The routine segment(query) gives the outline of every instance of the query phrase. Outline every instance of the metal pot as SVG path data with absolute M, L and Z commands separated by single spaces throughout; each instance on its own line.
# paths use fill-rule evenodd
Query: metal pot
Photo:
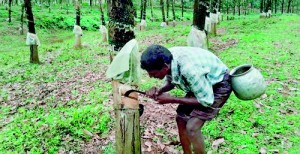
M 231 81 L 233 90 L 235 94 L 239 99 L 244 100 L 251 100 L 260 97 L 265 92 L 266 88 L 266 84 L 264 79 L 262 75 L 259 70 L 258 70 L 251 65 L 249 64 L 245 64 L 237 67 L 230 71 Z

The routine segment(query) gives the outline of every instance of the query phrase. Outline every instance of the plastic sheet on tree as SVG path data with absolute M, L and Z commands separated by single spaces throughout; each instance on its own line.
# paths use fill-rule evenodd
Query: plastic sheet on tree
M 206 36 L 205 32 L 197 29 L 193 26 L 192 27 L 192 28 L 188 36 L 187 41 L 188 46 L 195 47 L 199 47 L 203 49 L 207 49 L 207 45 Z
M 264 12 L 262 12 L 261 15 L 262 17 L 266 17 L 268 15 Z
M 83 32 L 80 26 L 76 25 L 74 25 L 73 33 L 76 35 L 78 35 L 82 36 L 83 34 Z
M 166 22 L 162 22 L 160 25 L 162 27 L 163 27 L 167 26 Z
M 138 44 L 136 40 L 132 39 L 124 45 L 124 46 L 120 51 L 115 57 L 106 72 L 106 77 L 109 78 L 113 78 L 114 80 L 118 80 L 123 83 L 139 86 L 141 78 L 140 61 L 140 54 L 138 51 Z
M 100 25 L 100 29 L 99 30 L 101 34 L 101 35 L 105 35 L 106 38 L 108 38 L 108 32 L 107 28 L 103 25 Z
M 145 20 L 141 20 L 141 21 L 140 25 L 143 26 L 147 27 L 147 24 Z
M 271 12 L 273 11 L 269 10 L 268 11 L 266 14 L 267 17 L 269 17 L 273 14 Z
M 211 19 L 208 17 L 206 17 L 205 20 L 205 25 L 204 29 L 208 32 L 211 32 Z
M 217 12 L 218 20 L 219 23 L 222 19 L 222 15 L 221 12 Z
M 218 15 L 215 13 L 210 13 L 211 24 L 212 23 L 218 23 Z
M 30 33 L 28 31 L 26 39 L 26 45 L 36 45 L 40 46 L 40 42 L 38 36 L 36 34 Z

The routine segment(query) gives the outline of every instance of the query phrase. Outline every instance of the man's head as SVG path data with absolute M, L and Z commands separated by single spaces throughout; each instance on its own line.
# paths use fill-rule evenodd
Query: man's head
M 168 74 L 170 67 L 171 59 L 172 61 L 173 57 L 170 51 L 166 48 L 162 46 L 158 45 L 151 45 L 144 51 L 141 57 L 141 68 L 147 71 L 150 77 L 152 77 L 162 79 Z

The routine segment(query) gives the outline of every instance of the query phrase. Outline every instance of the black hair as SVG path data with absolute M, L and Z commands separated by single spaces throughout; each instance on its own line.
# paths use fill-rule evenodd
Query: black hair
M 161 70 L 165 64 L 170 64 L 173 57 L 170 51 L 166 48 L 160 45 L 151 45 L 142 53 L 141 60 L 141 68 L 147 71 L 157 70 Z

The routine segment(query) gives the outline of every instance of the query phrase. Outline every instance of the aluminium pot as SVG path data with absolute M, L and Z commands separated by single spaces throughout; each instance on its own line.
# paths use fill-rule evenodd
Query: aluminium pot
M 265 92 L 266 88 L 266 84 L 264 79 L 260 71 L 256 69 L 253 65 L 248 64 L 244 64 L 237 67 L 230 71 L 231 81 L 233 90 L 235 94 L 239 99 L 244 100 L 252 100 L 261 96 Z

